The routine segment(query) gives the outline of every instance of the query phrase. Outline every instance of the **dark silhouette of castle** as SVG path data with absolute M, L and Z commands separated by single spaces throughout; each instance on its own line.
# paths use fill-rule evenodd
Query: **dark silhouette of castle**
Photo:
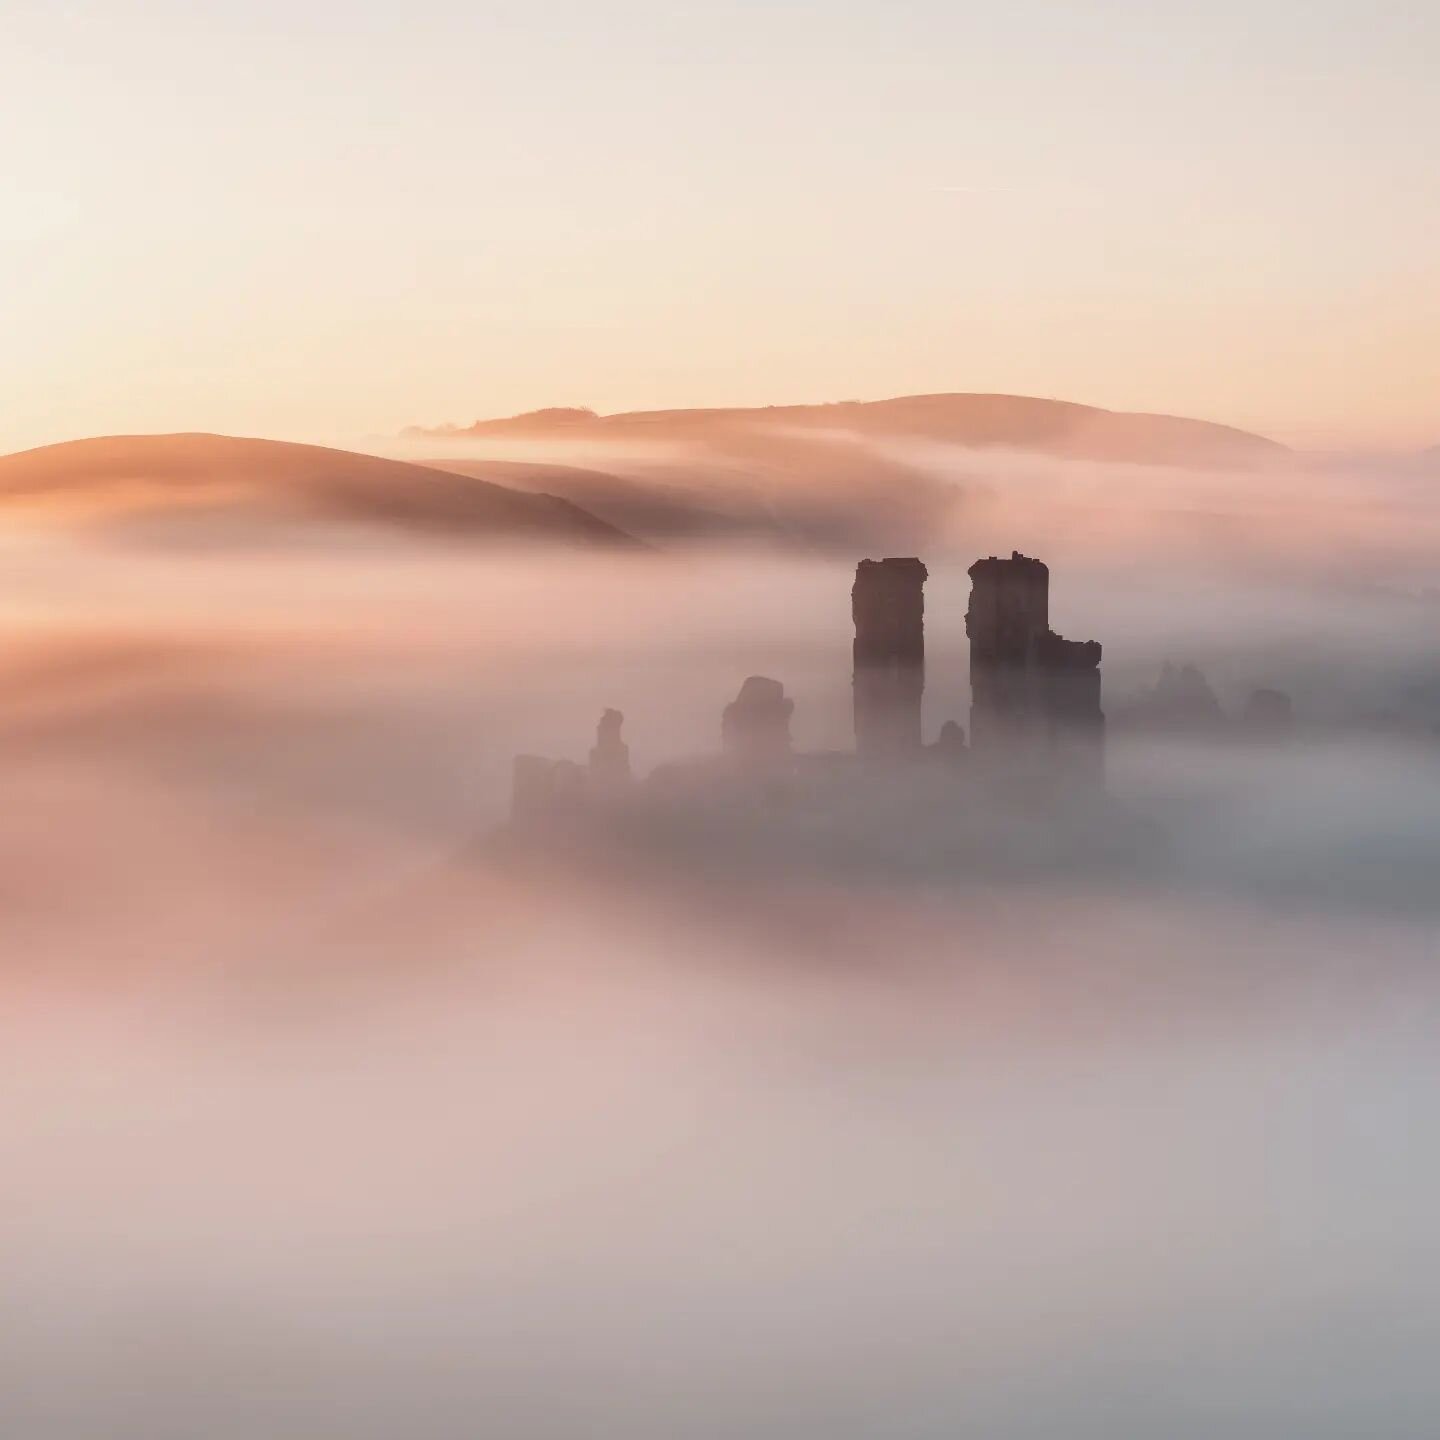
M 858 565 L 852 593 L 852 613 L 855 629 L 853 652 L 854 728 L 858 755 L 867 759 L 893 759 L 917 753 L 922 747 L 921 707 L 924 685 L 924 585 L 929 573 L 920 559 L 892 558 L 879 561 L 865 560 Z
M 1096 641 L 1069 641 L 1049 629 L 1049 569 L 1043 562 L 1013 552 L 1009 560 L 991 557 L 977 561 L 968 571 L 973 583 L 965 628 L 971 644 L 971 745 L 977 754 L 1008 766 L 1027 765 L 1039 756 L 1062 772 L 1098 780 L 1104 773 L 1104 716 L 1100 704 L 1102 646 Z
M 856 766 L 870 778 L 926 763 L 1038 786 L 1099 786 L 1104 774 L 1104 720 L 1100 702 L 1100 643 L 1065 640 L 1049 627 L 1049 570 L 1042 562 L 1014 553 L 1009 559 L 983 558 L 970 567 L 972 590 L 965 624 L 971 647 L 971 740 L 954 720 L 945 721 L 934 744 L 925 745 L 921 720 L 925 675 L 924 602 L 925 564 L 913 557 L 860 561 L 852 590 L 855 754 L 809 755 L 794 752 L 789 728 L 794 705 L 777 679 L 751 675 L 722 714 L 720 759 L 663 767 L 646 781 L 674 795 L 677 785 L 711 796 L 718 781 L 722 792 L 738 799 L 748 793 L 783 801 L 788 784 L 818 789 L 842 784 Z M 512 821 L 521 827 L 579 813 L 634 789 L 619 711 L 604 712 L 588 766 L 521 755 L 515 762 Z
M 785 696 L 782 683 L 765 677 L 753 676 L 746 679 L 736 700 L 725 707 L 722 716 L 722 747 L 724 754 L 743 768 L 783 773 L 793 759 L 789 725 L 795 702 Z

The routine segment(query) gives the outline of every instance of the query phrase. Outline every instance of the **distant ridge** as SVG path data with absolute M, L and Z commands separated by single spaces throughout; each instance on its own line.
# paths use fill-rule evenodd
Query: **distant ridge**
M 565 498 L 529 492 L 429 466 L 313 445 L 198 433 L 91 437 L 0 456 L 0 510 L 25 506 L 75 513 L 100 524 L 203 524 L 221 534 L 237 525 L 286 526 L 324 521 L 389 527 L 451 537 L 634 545 L 632 537 Z
M 919 440 L 971 447 L 1003 447 L 1078 458 L 1143 464 L 1234 465 L 1259 462 L 1288 454 L 1286 447 L 1257 434 L 1211 422 L 1167 415 L 1111 411 L 1066 401 L 1000 394 L 947 393 L 898 397 L 885 400 L 785 406 L 640 411 L 603 415 L 581 408 L 556 407 L 505 418 L 478 421 L 466 427 L 411 428 L 404 433 L 411 438 L 496 438 L 590 440 L 617 442 L 656 439 L 715 442 L 741 431 L 843 431 L 866 437 Z

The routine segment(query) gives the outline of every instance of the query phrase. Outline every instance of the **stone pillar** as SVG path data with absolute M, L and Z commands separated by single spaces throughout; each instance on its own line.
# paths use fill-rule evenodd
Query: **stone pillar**
M 1048 567 L 1042 562 L 1013 552 L 1009 560 L 991 557 L 977 561 L 968 571 L 973 584 L 965 625 L 970 644 L 971 711 L 970 744 L 977 756 L 1033 738 L 1042 723 L 1043 701 L 1033 672 L 1037 642 L 1048 633 Z
M 858 565 L 852 593 L 852 613 L 855 627 L 853 685 L 854 726 L 857 749 L 862 758 L 889 760 L 918 755 L 922 746 L 921 709 L 924 685 L 924 585 L 929 572 L 918 558 L 888 558 L 880 561 L 864 560 Z

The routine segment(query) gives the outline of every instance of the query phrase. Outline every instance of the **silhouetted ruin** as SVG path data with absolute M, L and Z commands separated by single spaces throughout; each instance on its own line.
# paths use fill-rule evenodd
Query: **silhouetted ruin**
M 1192 663 L 1177 665 L 1167 660 L 1162 667 L 1154 685 L 1123 707 L 1118 718 L 1123 725 L 1136 729 L 1178 733 L 1205 734 L 1219 730 L 1225 724 L 1225 716 L 1216 693 L 1201 670 Z
M 589 753 L 589 772 L 598 782 L 624 786 L 631 778 L 629 750 L 621 736 L 624 715 L 615 709 L 606 709 L 598 723 L 596 743 Z
M 745 680 L 735 701 L 724 707 L 721 727 L 723 752 L 744 768 L 755 771 L 773 771 L 784 768 L 791 757 L 790 721 L 795 703 L 786 697 L 782 683 L 765 677 L 751 676 Z
M 953 763 L 964 761 L 968 753 L 964 729 L 955 720 L 947 720 L 942 724 L 937 741 L 933 749 L 937 758 Z
M 1141 734 L 1209 741 L 1279 741 L 1293 736 L 1295 728 L 1294 706 L 1289 694 L 1266 685 L 1249 691 L 1241 705 L 1227 712 L 1205 674 L 1194 664 L 1165 662 L 1154 685 L 1146 688 L 1115 709 L 1116 728 Z
M 1244 732 L 1257 739 L 1280 739 L 1289 736 L 1294 731 L 1294 708 L 1290 697 L 1283 692 L 1270 688 L 1258 688 L 1250 694 L 1240 717 L 1240 725 Z
M 521 754 L 514 761 L 512 791 L 511 823 L 521 829 L 550 823 L 569 815 L 578 814 L 587 803 L 591 795 L 584 770 L 573 762 Z
M 1104 717 L 1100 705 L 1100 644 L 1066 640 L 1049 629 L 1047 566 L 1017 553 L 1008 560 L 984 558 L 969 569 L 973 586 L 965 625 L 971 642 L 971 743 L 959 723 L 946 719 L 932 744 L 925 744 L 922 717 L 925 676 L 924 591 L 928 570 L 917 557 L 860 561 L 852 588 L 854 752 L 806 753 L 794 750 L 790 728 L 795 706 L 778 679 L 750 675 L 720 714 L 720 755 L 664 764 L 643 782 L 634 781 L 619 710 L 603 711 L 587 766 L 526 755 L 515 760 L 512 823 L 516 831 L 551 835 L 574 830 L 594 815 L 626 816 L 641 827 L 658 816 L 729 814 L 725 823 L 741 823 L 749 805 L 771 814 L 793 811 L 813 837 L 829 820 L 853 832 L 856 819 L 905 795 L 949 825 L 983 826 L 984 806 L 1016 790 L 1030 797 L 1095 791 L 1103 774 Z
M 854 724 L 857 751 L 863 758 L 885 760 L 918 753 L 922 745 L 922 706 L 925 660 L 923 587 L 929 572 L 917 558 L 888 558 L 880 561 L 864 560 L 858 565 L 852 593 L 852 613 L 855 629 L 853 652 L 853 690 Z
M 1043 562 L 1014 552 L 1008 560 L 989 556 L 971 566 L 972 591 L 965 624 L 971 647 L 971 746 L 977 758 L 1007 767 L 1052 770 L 1077 778 L 1098 780 L 1103 773 L 1104 717 L 1101 707 L 1100 643 L 1092 641 L 1069 641 L 1049 629 L 1049 569 Z

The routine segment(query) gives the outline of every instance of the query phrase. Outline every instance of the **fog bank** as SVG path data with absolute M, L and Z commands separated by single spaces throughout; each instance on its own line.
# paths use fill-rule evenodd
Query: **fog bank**
M 1336 595 L 1316 568 L 1218 588 L 1207 569 L 1054 564 L 1053 598 L 1067 630 L 1104 640 L 1108 705 L 1174 655 L 1199 658 L 1228 706 L 1263 681 L 1292 687 L 1301 722 L 1288 745 L 1116 735 L 1110 791 L 1167 836 L 1163 864 L 1125 871 L 969 876 L 928 867 L 923 829 L 904 836 L 917 863 L 857 877 L 810 866 L 745 878 L 723 852 L 692 873 L 632 855 L 513 860 L 488 851 L 517 749 L 583 757 L 602 706 L 620 706 L 638 768 L 715 748 L 721 707 L 752 672 L 785 679 L 805 748 L 848 744 L 850 561 L 733 554 L 502 560 L 393 541 L 306 550 L 166 555 L 51 536 L 10 539 L 0 844 L 6 863 L 0 1206 L 0 1370 L 8 1432 L 24 1440 L 387 1436 L 924 1437 L 1422 1437 L 1440 1409 L 1430 1350 L 1440 1302 L 1427 1257 L 1440 1173 L 1413 1137 L 1433 1105 L 1440 762 L 1426 732 L 1434 631 L 1416 595 Z M 967 710 L 964 555 L 939 551 L 929 587 L 926 733 Z M 1409 707 L 1401 735 L 1365 723 L 1382 706 Z

